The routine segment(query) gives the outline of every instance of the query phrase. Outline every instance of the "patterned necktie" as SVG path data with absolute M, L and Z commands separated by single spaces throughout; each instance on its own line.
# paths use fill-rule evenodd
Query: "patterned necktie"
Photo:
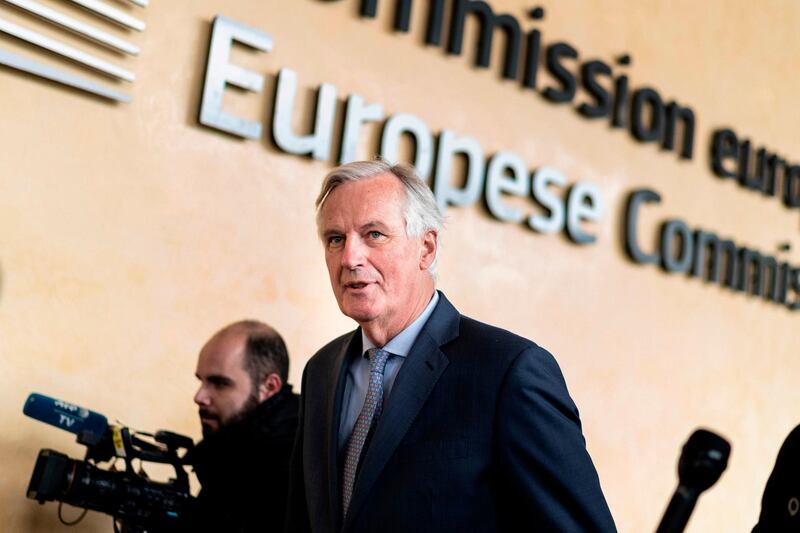
M 360 459 L 369 433 L 381 414 L 383 399 L 383 379 L 385 366 L 390 353 L 377 348 L 372 348 L 366 352 L 370 362 L 370 371 L 368 389 L 364 403 L 347 444 L 344 465 L 342 496 L 342 502 L 343 516 L 346 516 L 351 499 L 356 475 Z

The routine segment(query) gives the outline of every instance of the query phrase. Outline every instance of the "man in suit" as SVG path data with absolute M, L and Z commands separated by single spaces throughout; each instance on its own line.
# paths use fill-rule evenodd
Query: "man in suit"
M 358 322 L 359 328 L 332 341 L 310 359 L 303 374 L 300 423 L 292 461 L 287 527 L 289 532 L 373 532 L 616 531 L 582 435 L 578 412 L 568 393 L 558 365 L 551 355 L 533 342 L 461 315 L 435 286 L 435 269 L 442 219 L 431 192 L 410 167 L 378 161 L 349 163 L 328 173 L 317 201 L 317 221 L 333 291 L 342 313 Z

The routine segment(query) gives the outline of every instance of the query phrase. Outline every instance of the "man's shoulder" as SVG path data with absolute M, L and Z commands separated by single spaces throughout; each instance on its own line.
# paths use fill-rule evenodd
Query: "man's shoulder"
M 284 390 L 279 393 L 276 404 L 272 409 L 273 413 L 272 418 L 291 425 L 297 423 L 298 412 L 300 403 L 300 395 L 294 392 L 291 385 L 286 385 Z
M 559 366 L 555 358 L 549 351 L 532 340 L 521 336 L 505 329 L 463 315 L 459 316 L 459 333 L 457 339 L 441 348 L 450 358 L 480 358 L 482 365 L 489 365 L 503 372 L 525 360 L 541 368 L 558 369 Z
M 312 368 L 320 366 L 327 366 L 332 364 L 343 350 L 346 350 L 354 336 L 359 331 L 356 329 L 340 336 L 332 340 L 319 349 L 308 361 L 307 367 Z
M 505 368 L 520 356 L 540 361 L 545 361 L 549 364 L 556 362 L 551 354 L 535 342 L 505 329 L 475 319 L 463 314 L 440 292 L 440 303 L 432 317 L 433 337 L 440 337 L 442 350 L 451 357 L 467 358 L 480 357 L 483 365 L 492 362 Z
M 464 315 L 460 315 L 459 339 L 473 346 L 491 348 L 499 348 L 508 351 L 514 351 L 519 352 L 526 349 L 543 350 L 538 344 L 531 340 L 499 327 L 479 321 Z

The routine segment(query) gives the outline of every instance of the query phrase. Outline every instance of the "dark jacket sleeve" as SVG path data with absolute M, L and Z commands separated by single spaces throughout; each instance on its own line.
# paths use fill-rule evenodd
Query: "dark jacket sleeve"
M 289 482 L 289 491 L 286 512 L 285 533 L 310 533 L 311 529 L 306 499 L 303 462 L 303 438 L 305 403 L 307 394 L 306 381 L 306 370 L 303 372 L 299 416 L 296 436 L 291 458 Z
M 498 505 L 509 507 L 500 513 L 516 523 L 515 527 L 532 530 L 556 531 L 615 532 L 616 528 L 601 489 L 597 473 L 586 449 L 577 409 L 569 395 L 563 377 L 556 361 L 546 350 L 534 345 L 525 349 L 515 358 L 505 377 L 499 401 L 494 446 L 501 472 L 504 495 Z

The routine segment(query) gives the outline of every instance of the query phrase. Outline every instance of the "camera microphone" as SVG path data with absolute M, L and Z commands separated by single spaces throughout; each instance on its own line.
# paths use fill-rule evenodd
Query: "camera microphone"
M 24 414 L 35 419 L 78 435 L 82 441 L 88 444 L 97 444 L 104 436 L 108 428 L 108 422 L 105 416 L 82 407 L 36 393 L 31 393 L 28 397 L 23 409 Z
M 730 444 L 722 437 L 706 430 L 698 429 L 690 437 L 683 447 L 678 466 L 679 484 L 671 500 L 657 529 L 657 533 L 676 533 L 683 532 L 694 508 L 700 494 L 715 484 L 727 466 L 731 448 Z

